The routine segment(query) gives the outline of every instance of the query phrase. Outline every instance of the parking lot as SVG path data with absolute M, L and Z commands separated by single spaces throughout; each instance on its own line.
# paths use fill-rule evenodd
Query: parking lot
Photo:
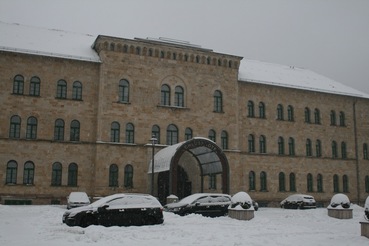
M 255 212 L 255 217 L 249 221 L 239 221 L 228 217 L 208 218 L 197 215 L 180 216 L 164 211 L 165 220 L 163 224 L 150 226 L 113 227 L 91 226 L 87 228 L 69 227 L 62 223 L 61 219 L 66 207 L 62 206 L 12 206 L 0 205 L 0 245 L 27 245 L 31 246 L 56 245 L 106 245 L 113 246 L 132 245 L 136 246 L 145 245 L 301 245 L 369 245 L 369 239 L 360 235 L 360 223 L 363 219 L 363 208 L 355 205 L 353 207 L 353 219 L 343 220 L 327 217 L 327 209 L 323 208 L 308 210 L 287 210 L 279 208 L 261 208 Z

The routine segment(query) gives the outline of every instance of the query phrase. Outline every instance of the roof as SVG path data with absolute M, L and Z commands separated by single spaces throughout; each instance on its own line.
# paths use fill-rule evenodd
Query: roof
M 198 160 L 202 170 L 202 175 L 217 173 L 222 173 L 222 165 L 220 160 L 217 154 L 207 146 L 197 146 L 189 149 L 187 151 Z M 156 153 L 154 157 L 154 173 L 166 171 L 169 171 L 171 163 L 173 157 L 180 148 L 184 145 L 194 140 L 202 140 L 206 142 L 211 142 L 211 140 L 204 138 L 199 137 L 195 137 L 195 138 L 172 145 L 165 148 Z M 149 174 L 152 173 L 152 160 L 150 160 L 148 172 Z
M 291 66 L 282 65 L 254 60 L 249 60 L 245 59 L 240 63 L 239 74 L 239 81 L 285 87 L 319 92 L 365 98 L 369 98 L 369 95 L 345 85 L 307 69 Z
M 93 62 L 101 62 L 100 58 L 92 46 L 97 38 L 96 35 L 83 34 L 59 30 L 34 27 L 24 25 L 4 23 L 0 21 L 0 50 L 14 52 L 78 60 Z M 321 92 L 342 95 L 364 98 L 369 98 L 369 95 L 344 85 L 310 70 L 296 67 L 276 64 L 254 60 L 242 59 L 240 65 L 238 78 L 240 82 L 245 82 L 262 84 Z M 186 43 L 174 40 L 163 39 L 153 39 L 151 38 L 144 41 L 159 41 L 169 43 L 173 43 L 191 47 Z M 136 39 L 141 41 L 144 39 Z M 205 49 L 210 51 L 212 49 Z
M 0 50 L 21 53 L 46 56 L 93 62 L 100 62 L 100 59 L 97 53 L 91 47 L 96 37 L 92 35 L 76 33 L 59 30 L 34 27 L 16 24 L 5 23 L 0 21 Z

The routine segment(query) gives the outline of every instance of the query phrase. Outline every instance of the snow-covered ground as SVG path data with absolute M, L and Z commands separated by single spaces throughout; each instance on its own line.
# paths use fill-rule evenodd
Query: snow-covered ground
M 199 215 L 191 215 L 183 217 L 165 212 L 164 215 L 165 219 L 164 224 L 151 226 L 113 227 L 91 226 L 87 228 L 69 227 L 61 222 L 62 215 L 67 207 L 64 206 L 14 206 L 0 205 L 0 246 L 7 246 L 44 246 L 75 245 L 82 246 L 87 245 L 91 246 L 95 245 L 114 246 L 131 245 L 135 246 L 148 245 L 244 245 L 281 245 L 286 246 L 291 245 L 308 246 L 327 245 L 343 246 L 350 245 L 369 245 L 369 239 L 361 235 L 360 221 L 363 221 L 364 208 L 353 205 L 353 219 L 342 220 L 329 217 L 326 208 L 321 208 L 310 210 L 288 210 L 277 208 L 261 208 L 255 212 L 255 218 L 249 221 L 241 221 L 227 217 L 213 218 L 206 218 Z

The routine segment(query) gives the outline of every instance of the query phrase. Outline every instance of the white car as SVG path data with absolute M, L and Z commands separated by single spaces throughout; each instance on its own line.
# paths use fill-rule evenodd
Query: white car
M 67 209 L 69 209 L 77 207 L 85 206 L 90 204 L 90 200 L 89 198 L 85 192 L 71 192 L 68 197 L 67 200 Z

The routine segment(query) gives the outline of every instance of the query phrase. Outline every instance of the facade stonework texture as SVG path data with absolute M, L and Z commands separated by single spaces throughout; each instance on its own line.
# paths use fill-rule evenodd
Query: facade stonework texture
M 280 201 L 292 193 L 306 193 L 314 196 L 320 205 L 327 205 L 334 194 L 343 192 L 354 202 L 363 203 L 369 193 L 369 160 L 364 146 L 369 143 L 369 99 L 309 90 L 289 88 L 239 80 L 238 75 L 242 57 L 217 53 L 207 49 L 179 44 L 138 39 L 132 40 L 112 37 L 98 36 L 93 46 L 100 58 L 100 62 L 84 61 L 7 51 L 0 51 L 0 203 L 26 200 L 36 204 L 65 203 L 67 195 L 72 191 L 86 191 L 90 197 L 99 197 L 121 192 L 150 192 L 151 176 L 148 172 L 152 151 L 156 153 L 170 145 L 168 141 L 175 139 L 177 143 L 188 140 L 186 130 L 191 129 L 191 137 L 209 138 L 209 131 L 215 131 L 215 143 L 221 147 L 228 160 L 229 194 L 245 191 L 263 206 L 278 206 Z M 190 192 L 223 192 L 222 174 L 200 178 L 201 172 L 193 156 L 185 154 L 178 163 L 184 171 Z M 15 78 L 19 74 L 25 79 L 23 93 L 14 93 Z M 55 139 L 56 122 L 60 118 L 64 123 L 63 140 Z M 31 95 L 31 80 L 36 75 L 40 80 L 39 95 Z M 31 116 L 37 119 L 37 135 L 33 138 L 27 135 L 32 129 L 28 121 Z M 61 79 L 66 82 L 66 98 L 58 98 L 58 83 Z M 155 173 L 154 195 L 158 195 L 163 188 L 159 184 L 163 174 Z M 19 136 L 14 136 L 12 116 L 20 116 Z M 82 97 L 77 100 L 73 97 L 76 80 L 82 84 Z M 78 140 L 71 140 L 73 120 L 79 122 Z M 154 125 L 160 130 L 154 149 L 150 141 Z M 218 90 L 221 94 L 221 110 L 217 112 L 214 94 Z M 168 104 L 163 103 L 163 85 L 169 87 Z M 52 168 L 55 163 L 62 164 L 59 173 Z M 78 172 L 73 172 L 70 164 L 76 164 Z M 337 156 L 333 154 L 333 141 L 336 145 Z M 31 171 L 26 168 L 26 163 L 33 163 Z M 128 82 L 128 86 L 119 86 L 122 80 Z M 119 131 L 113 131 L 113 124 L 119 125 Z M 332 124 L 332 112 L 335 112 L 335 124 Z M 57 176 L 62 180 L 59 184 L 54 182 Z M 122 101 L 120 89 L 127 98 Z M 183 93 L 176 93 L 178 88 L 183 88 Z M 344 118 L 344 124 L 340 125 L 340 116 Z M 118 171 L 111 171 L 114 163 Z M 177 106 L 178 100 L 182 101 L 184 105 Z M 308 109 L 310 121 L 306 120 Z M 175 127 L 175 133 L 169 127 Z

